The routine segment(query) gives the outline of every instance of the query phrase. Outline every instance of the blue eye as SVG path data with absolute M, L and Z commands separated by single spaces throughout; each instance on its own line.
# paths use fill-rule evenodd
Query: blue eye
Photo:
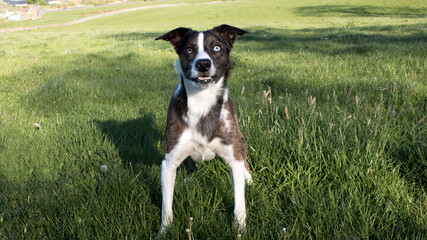
M 220 46 L 216 46 L 212 49 L 217 52 L 220 51 L 221 47 L 220 49 Z

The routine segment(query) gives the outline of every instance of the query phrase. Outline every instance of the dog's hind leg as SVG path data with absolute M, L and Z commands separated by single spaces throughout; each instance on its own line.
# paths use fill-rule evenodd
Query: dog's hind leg
M 196 170 L 197 170 L 196 164 L 194 160 L 190 157 L 187 157 L 184 161 L 185 166 L 186 166 L 188 176 L 189 175 L 190 175 Z
M 247 161 L 247 160 L 244 161 L 245 171 L 245 178 L 246 182 L 248 185 L 252 185 L 252 179 L 250 170 L 249 165 Z

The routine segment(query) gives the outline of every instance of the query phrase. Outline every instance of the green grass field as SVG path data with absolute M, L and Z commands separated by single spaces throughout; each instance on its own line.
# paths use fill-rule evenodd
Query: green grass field
M 425 0 L 403 1 L 332 0 L 322 1 L 237 0 L 214 3 L 141 10 L 99 19 L 71 26 L 0 34 L 0 239 L 156 239 L 160 225 L 161 203 L 160 164 L 163 157 L 162 143 L 168 103 L 178 81 L 173 65 L 176 56 L 168 42 L 153 41 L 155 37 L 176 27 L 184 26 L 202 30 L 225 23 L 251 31 L 236 42 L 232 55 L 235 66 L 228 83 L 241 128 L 250 148 L 248 158 L 254 181 L 253 185 L 246 188 L 247 228 L 240 239 L 284 239 L 283 227 L 287 228 L 287 239 L 423 239 L 427 234 L 427 128 L 427 4 Z M 194 217 L 192 228 L 194 239 L 237 239 L 238 230 L 233 226 L 234 199 L 227 165 L 219 159 L 198 164 L 198 171 L 188 178 L 184 167 L 178 169 L 174 198 L 174 222 L 165 239 L 188 239 L 185 229 L 189 227 L 188 218 Z M 50 13 L 40 20 L 16 23 L 0 23 L 0 28 L 65 22 L 60 13 Z M 82 9 L 64 14 L 66 21 L 81 18 Z M 99 171 L 102 164 L 110 166 L 107 174 Z M 272 93 L 265 99 L 262 92 L 270 89 Z M 34 123 L 41 125 L 37 131 Z

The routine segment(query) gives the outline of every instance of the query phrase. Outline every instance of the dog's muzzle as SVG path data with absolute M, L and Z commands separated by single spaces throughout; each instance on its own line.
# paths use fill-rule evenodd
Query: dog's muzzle
M 211 69 L 212 63 L 210 59 L 200 59 L 196 61 L 195 66 L 197 70 L 198 71 L 202 73 L 206 73 L 207 72 Z
M 206 88 L 213 85 L 217 82 L 217 77 L 211 75 L 213 71 L 212 66 L 212 61 L 209 59 L 200 59 L 196 61 L 194 66 L 196 71 L 197 72 L 196 77 L 192 77 L 191 80 L 192 81 L 196 84 L 203 88 Z

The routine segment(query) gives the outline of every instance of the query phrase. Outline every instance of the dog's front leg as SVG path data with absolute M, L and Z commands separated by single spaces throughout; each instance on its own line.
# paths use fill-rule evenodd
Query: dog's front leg
M 234 216 L 238 224 L 239 228 L 245 228 L 246 224 L 245 219 L 246 221 L 245 193 L 245 182 L 251 183 L 251 177 L 245 167 L 245 163 L 243 155 L 241 155 L 242 160 L 239 160 L 235 157 L 232 146 L 223 145 L 222 143 L 216 143 L 215 148 L 215 152 L 227 163 L 230 168 L 230 176 L 233 187 L 234 198 L 235 202 L 234 212 Z
M 174 185 L 176 177 L 176 170 L 178 165 L 173 163 L 174 161 L 170 159 L 166 159 L 162 161 L 161 170 L 161 174 L 162 196 L 162 212 L 161 227 L 161 231 L 164 232 L 168 226 L 169 226 L 173 219 L 173 215 L 172 206 L 173 199 Z
M 186 132 L 180 138 L 179 143 L 175 146 L 171 152 L 165 154 L 165 158 L 162 162 L 161 169 L 162 198 L 162 211 L 161 228 L 161 232 L 164 232 L 171 223 L 173 219 L 172 203 L 173 201 L 174 186 L 176 177 L 176 172 L 178 167 L 190 154 L 193 150 L 195 145 L 190 139 L 191 135 Z
M 230 169 L 230 175 L 233 187 L 234 198 L 235 200 L 234 215 L 239 227 L 244 228 L 245 226 L 246 213 L 245 200 L 245 170 L 244 161 L 239 161 L 235 160 L 229 163 Z

